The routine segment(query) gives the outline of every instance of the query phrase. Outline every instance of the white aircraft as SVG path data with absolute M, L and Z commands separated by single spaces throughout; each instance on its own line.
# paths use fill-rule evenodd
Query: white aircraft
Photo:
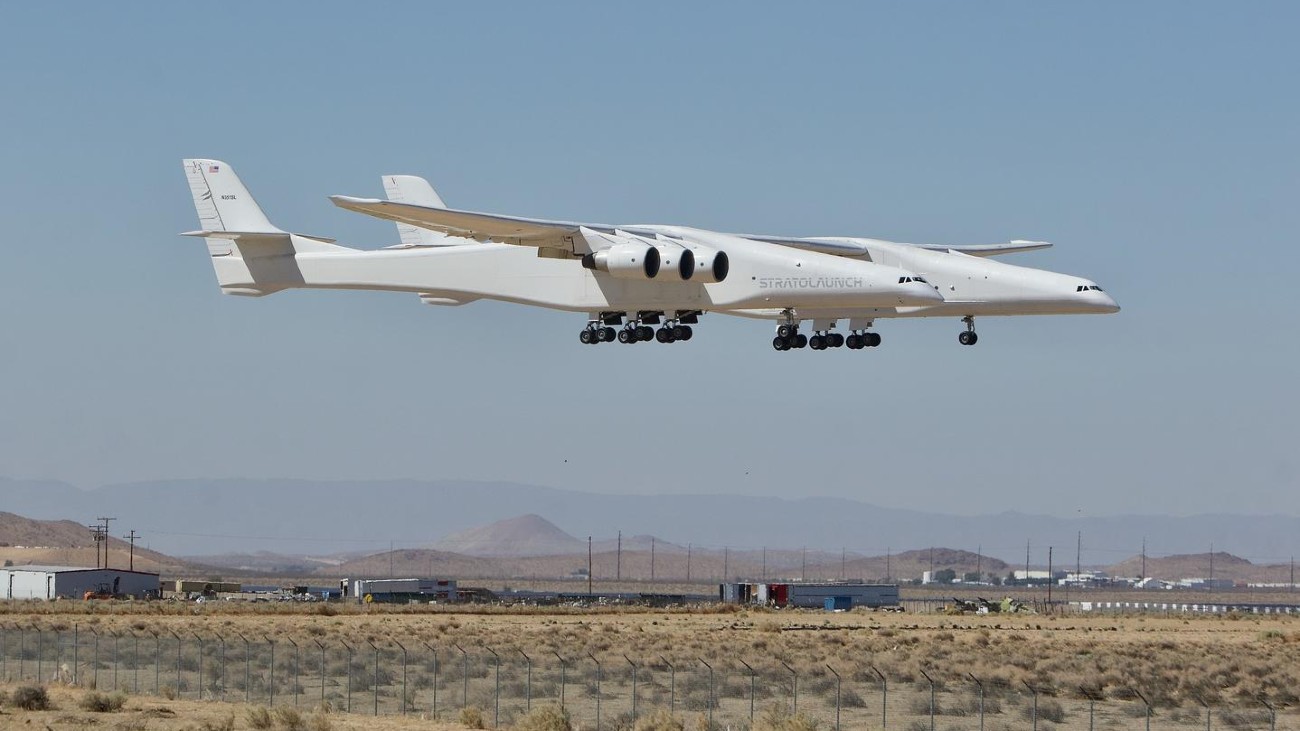
M 186 159 L 183 163 L 202 229 L 183 234 L 205 238 L 221 290 L 232 295 L 261 296 L 292 288 L 388 290 L 416 293 L 428 304 L 458 305 L 484 298 L 589 314 L 587 326 L 579 334 L 582 343 L 690 340 L 701 313 L 754 314 L 768 310 L 782 325 L 773 346 L 782 350 L 807 344 L 809 339 L 797 332 L 797 313 L 808 308 L 823 310 L 917 307 L 941 304 L 944 298 L 915 271 L 727 234 L 679 226 L 612 226 L 534 220 L 446 209 L 428 184 L 390 175 L 385 184 L 397 201 L 333 197 L 338 206 L 397 221 L 403 244 L 379 250 L 362 250 L 336 245 L 331 239 L 286 232 L 272 225 L 229 165 L 215 159 Z M 408 191 L 424 204 L 403 202 Z
M 915 274 L 899 274 L 899 285 L 917 282 L 932 284 L 944 297 L 944 303 L 881 307 L 805 306 L 797 308 L 767 307 L 729 311 L 728 314 L 780 321 L 774 347 L 781 350 L 808 345 L 817 350 L 845 345 L 852 349 L 879 346 L 880 334 L 867 331 L 877 318 L 914 317 L 959 317 L 966 327 L 957 338 L 962 345 L 974 345 L 978 340 L 974 325 L 976 316 L 995 316 L 1115 313 L 1121 308 L 1096 283 L 1079 277 L 1006 264 L 987 257 L 1050 248 L 1049 242 L 1015 240 L 1007 243 L 962 246 L 905 244 L 866 238 L 841 237 L 799 238 L 730 234 L 753 240 L 904 269 Z M 484 238 L 525 234 L 546 237 L 555 225 L 567 230 L 581 224 L 566 224 L 448 210 L 429 182 L 417 176 L 383 176 L 389 200 L 409 206 L 387 206 L 378 201 L 336 197 L 334 202 L 343 207 L 398 221 L 403 242 L 415 243 L 414 236 L 441 236 L 430 229 Z M 807 339 L 797 332 L 802 321 L 811 321 L 814 335 Z M 665 227 L 637 226 L 626 230 L 659 234 Z M 849 336 L 833 332 L 839 320 L 848 320 Z

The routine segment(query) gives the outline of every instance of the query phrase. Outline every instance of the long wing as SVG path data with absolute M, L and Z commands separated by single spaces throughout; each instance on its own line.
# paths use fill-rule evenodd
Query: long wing
M 610 226 L 527 218 L 427 206 L 391 201 L 337 195 L 329 197 L 336 206 L 380 218 L 480 241 L 491 241 L 544 248 L 567 249 L 578 254 L 590 253 L 590 248 L 580 234 L 582 227 L 608 232 L 614 231 Z
M 989 257 L 1044 249 L 1052 247 L 1051 242 L 1018 240 L 1013 240 L 1006 243 L 956 246 L 939 244 L 927 245 L 917 245 L 921 248 L 936 251 L 951 251 L 979 257 Z

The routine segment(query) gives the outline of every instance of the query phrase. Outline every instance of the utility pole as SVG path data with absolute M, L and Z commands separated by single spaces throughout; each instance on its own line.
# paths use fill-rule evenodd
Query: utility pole
M 1027 538 L 1026 547 L 1025 578 L 1025 584 L 1027 588 L 1030 583 L 1030 542 Z
M 592 537 L 588 536 L 588 596 L 592 595 L 593 591 L 592 586 L 592 571 L 593 567 L 592 552 Z
M 806 546 L 802 548 L 801 555 L 802 566 L 801 571 L 801 581 L 806 582 L 807 579 L 806 574 Z
M 1291 556 L 1290 561 L 1290 590 L 1293 594 L 1295 590 L 1295 571 L 1294 556 Z
M 761 579 L 765 582 L 767 577 L 766 568 L 766 548 L 764 545 L 762 548 L 762 562 Z
M 651 557 L 650 567 L 651 581 L 655 580 L 655 538 L 651 536 Z
M 621 531 L 619 531 L 617 541 L 616 575 L 616 579 L 621 580 Z
M 1213 543 L 1210 544 L 1209 563 L 1209 590 L 1212 594 L 1214 587 L 1213 583 L 1214 577 L 1214 571 L 1213 567 L 1214 555 L 1214 548 Z
M 1049 546 L 1048 572 L 1047 595 L 1047 599 L 1049 610 L 1051 612 L 1052 590 L 1052 584 L 1054 583 L 1053 568 L 1053 547 Z
M 692 544 L 688 542 L 688 550 L 686 566 L 686 581 L 689 583 L 691 579 L 691 566 L 692 548 Z
M 140 537 L 133 528 L 126 537 L 129 541 L 130 545 L 129 562 L 129 570 L 134 571 L 133 566 L 134 544 L 136 539 Z
M 1147 556 L 1146 543 L 1146 538 L 1143 536 L 1141 559 L 1141 570 L 1140 583 L 1145 582 L 1146 576 L 1146 560 Z
M 394 561 L 394 554 L 395 550 L 394 545 L 394 541 L 390 540 L 390 550 L 389 554 L 390 560 L 390 579 L 395 578 Z
M 100 517 L 96 519 L 103 523 L 102 535 L 101 539 L 104 545 L 104 549 L 103 568 L 109 568 L 108 550 L 109 522 L 118 519 L 114 517 Z
M 929 550 L 930 581 L 934 582 L 934 547 L 932 546 Z
M 977 544 L 977 562 L 976 581 L 977 583 L 982 582 L 982 544 Z
M 100 546 L 101 542 L 100 527 L 98 524 L 86 526 L 91 530 L 96 553 L 96 568 L 100 568 Z
M 725 582 L 729 580 L 729 547 L 724 547 L 724 560 L 723 581 Z
M 885 581 L 889 582 L 891 578 L 891 559 L 892 555 L 890 547 L 887 547 L 886 564 Z
M 841 565 L 840 580 L 845 582 L 846 578 L 846 548 L 842 547 Z
M 1077 535 L 1076 558 L 1076 581 L 1080 580 L 1081 570 L 1081 531 L 1079 531 Z

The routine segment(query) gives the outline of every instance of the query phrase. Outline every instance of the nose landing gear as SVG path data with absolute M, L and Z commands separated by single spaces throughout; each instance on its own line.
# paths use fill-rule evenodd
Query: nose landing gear
M 967 346 L 973 345 L 978 342 L 978 336 L 975 331 L 974 320 L 974 316 L 967 316 L 961 319 L 966 325 L 967 329 L 959 334 L 958 339 L 960 344 Z

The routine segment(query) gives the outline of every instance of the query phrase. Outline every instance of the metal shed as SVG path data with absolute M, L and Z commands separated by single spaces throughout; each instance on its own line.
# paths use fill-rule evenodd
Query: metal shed
M 57 598 L 80 599 L 89 591 L 141 598 L 158 596 L 160 588 L 159 574 L 122 569 L 30 565 L 0 568 L 0 599 L 53 599 Z

